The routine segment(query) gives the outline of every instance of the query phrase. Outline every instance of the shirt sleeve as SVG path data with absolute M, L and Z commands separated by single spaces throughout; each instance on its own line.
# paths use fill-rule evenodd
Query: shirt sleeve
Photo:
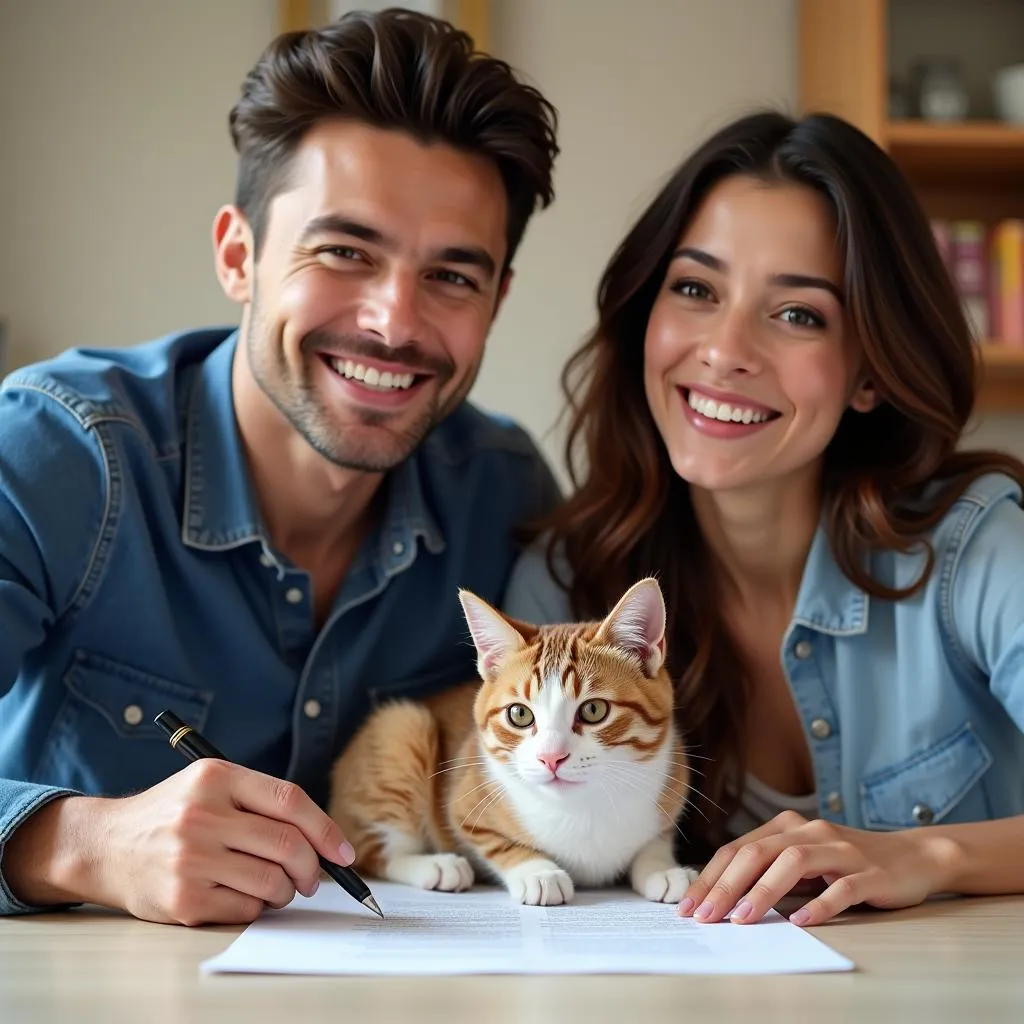
M 0 719 L 5 729 L 17 729 L 17 705 L 27 695 L 13 692 L 27 655 L 43 644 L 53 624 L 81 598 L 105 516 L 106 486 L 102 450 L 93 434 L 74 413 L 43 388 L 6 385 L 0 392 Z M 40 909 L 17 900 L 3 875 L 3 852 L 14 831 L 35 811 L 59 796 L 72 795 L 73 791 L 15 779 L 0 779 L 0 916 Z
M 1012 494 L 1000 498 L 982 511 L 964 546 L 949 583 L 953 621 L 953 634 L 960 653 L 976 670 L 988 678 L 991 691 L 1006 709 L 1020 730 L 1024 731 L 1024 513 Z

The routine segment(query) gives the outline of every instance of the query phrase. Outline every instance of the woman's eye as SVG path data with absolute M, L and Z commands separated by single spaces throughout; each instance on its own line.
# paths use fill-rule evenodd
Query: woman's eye
M 580 720 L 588 724 L 596 724 L 603 720 L 609 714 L 609 706 L 608 702 L 602 699 L 594 699 L 585 702 L 580 705 L 577 713 Z
M 817 314 L 805 308 L 799 307 L 789 307 L 780 314 L 784 321 L 798 327 L 824 327 L 826 322 Z
M 506 716 L 510 724 L 517 728 L 526 728 L 533 724 L 534 720 L 533 712 L 525 705 L 521 704 L 514 704 L 507 707 Z
M 671 290 L 684 297 L 691 298 L 706 298 L 710 296 L 710 291 L 707 286 L 698 281 L 685 279 L 673 283 Z

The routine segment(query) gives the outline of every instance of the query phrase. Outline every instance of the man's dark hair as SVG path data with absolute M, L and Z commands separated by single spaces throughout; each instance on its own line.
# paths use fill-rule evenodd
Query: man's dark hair
M 552 169 L 557 152 L 557 112 L 538 90 L 520 81 L 507 63 L 475 50 L 472 38 L 446 21 L 404 9 L 394 8 L 375 13 L 355 11 L 324 28 L 284 33 L 270 44 L 245 79 L 240 97 L 229 116 L 231 135 L 240 157 L 235 200 L 252 227 L 257 253 L 265 233 L 268 202 L 286 185 L 293 155 L 301 139 L 315 125 L 330 118 L 346 118 L 380 128 L 403 131 L 425 143 L 440 142 L 494 160 L 503 179 L 509 204 L 506 267 L 510 264 L 538 202 L 545 207 L 553 200 Z

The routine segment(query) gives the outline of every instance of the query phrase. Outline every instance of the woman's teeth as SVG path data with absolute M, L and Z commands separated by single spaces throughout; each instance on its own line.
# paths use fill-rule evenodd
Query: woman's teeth
M 691 390 L 687 395 L 688 404 L 703 417 L 724 422 L 731 422 L 747 424 L 764 422 L 772 417 L 772 413 L 722 402 L 718 402 L 698 394 Z
M 415 380 L 415 373 L 393 373 L 389 371 L 380 372 L 375 367 L 368 367 L 352 360 L 330 359 L 330 365 L 340 376 L 358 381 L 368 388 L 384 391 L 409 388 Z

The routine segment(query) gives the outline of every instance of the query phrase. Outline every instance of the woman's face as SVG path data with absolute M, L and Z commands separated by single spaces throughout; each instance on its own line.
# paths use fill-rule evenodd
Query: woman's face
M 842 258 L 835 239 L 835 221 L 826 199 L 807 187 L 791 184 L 767 184 L 743 175 L 722 180 L 707 196 L 681 238 L 652 311 L 645 338 L 645 387 L 649 406 L 677 474 L 694 486 L 710 490 L 745 489 L 817 471 L 824 451 L 847 407 L 866 412 L 876 404 L 873 389 L 859 380 L 860 351 L 844 309 Z

